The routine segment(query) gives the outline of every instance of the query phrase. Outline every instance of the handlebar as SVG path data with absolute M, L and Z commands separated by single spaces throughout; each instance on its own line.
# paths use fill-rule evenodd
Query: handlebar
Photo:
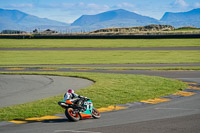
M 86 100 L 84 101 L 90 100 L 90 99 L 86 97 L 81 97 L 83 98 L 79 98 L 84 100 Z

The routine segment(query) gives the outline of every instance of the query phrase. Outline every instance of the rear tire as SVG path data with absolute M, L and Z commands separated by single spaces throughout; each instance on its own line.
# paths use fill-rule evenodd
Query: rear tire
M 93 108 L 91 114 L 92 112 L 92 117 L 96 119 L 99 119 L 101 117 L 100 113 L 97 109 Z
M 73 108 L 68 108 L 65 110 L 65 114 L 67 118 L 71 121 L 77 122 L 76 121 L 80 120 L 80 116 L 79 113 L 76 113 Z

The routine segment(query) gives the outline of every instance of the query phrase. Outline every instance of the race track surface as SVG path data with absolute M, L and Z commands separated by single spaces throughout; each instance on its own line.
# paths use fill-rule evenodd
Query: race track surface
M 84 79 L 69 77 L 54 76 L 42 75 L 2 75 L 1 73 L 0 78 L 0 107 L 4 107 L 13 105 L 17 104 L 21 104 L 44 98 L 63 94 L 70 88 L 75 90 L 83 88 L 93 84 L 93 82 L 88 80 Z

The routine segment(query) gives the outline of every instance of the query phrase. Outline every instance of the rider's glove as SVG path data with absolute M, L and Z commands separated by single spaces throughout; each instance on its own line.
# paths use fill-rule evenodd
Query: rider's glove
M 81 96 L 79 94 L 78 98 L 86 100 L 88 100 L 88 98 L 87 97 Z
M 79 95 L 78 98 L 84 98 L 84 97 Z

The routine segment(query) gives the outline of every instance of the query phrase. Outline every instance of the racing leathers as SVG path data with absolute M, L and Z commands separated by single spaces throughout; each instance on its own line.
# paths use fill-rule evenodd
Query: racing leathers
M 84 98 L 84 97 L 79 95 L 75 93 L 65 93 L 63 101 L 65 101 L 69 100 L 73 103 L 77 105 L 77 107 L 83 108 L 82 107 L 84 101 L 80 98 Z

